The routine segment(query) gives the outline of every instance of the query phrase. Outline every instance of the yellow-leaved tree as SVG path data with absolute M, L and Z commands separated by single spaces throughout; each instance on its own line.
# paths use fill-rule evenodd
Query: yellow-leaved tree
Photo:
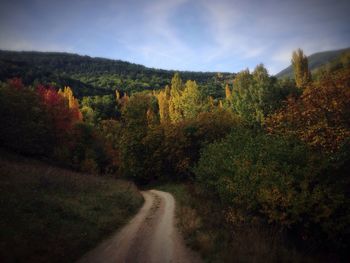
M 171 84 L 170 95 L 169 108 L 169 112 L 170 120 L 173 122 L 177 122 L 182 120 L 183 118 L 183 113 L 181 107 L 181 98 L 184 87 L 182 80 L 180 77 L 179 73 L 176 73 L 172 79 Z
M 81 121 L 83 118 L 82 114 L 79 109 L 79 104 L 78 100 L 74 97 L 73 92 L 69 86 L 65 86 L 63 90 L 61 89 L 59 89 L 58 94 L 65 98 L 68 102 L 69 109 L 71 110 L 76 117 L 77 119 Z
M 162 123 L 166 123 L 170 122 L 169 106 L 170 98 L 170 89 L 168 85 L 167 85 L 164 90 L 160 91 L 156 96 L 158 101 L 159 109 L 160 122 Z
M 296 83 L 297 88 L 303 88 L 307 86 L 307 85 L 311 80 L 311 74 L 308 67 L 308 58 L 306 57 L 301 49 L 297 49 L 299 50 L 293 52 L 292 56 L 292 60 L 291 60 L 294 72 L 295 79 Z
M 198 115 L 202 110 L 202 101 L 201 94 L 195 81 L 188 80 L 186 83 L 185 88 L 182 94 L 181 98 L 180 107 L 182 110 L 183 115 L 184 119 L 191 119 L 197 117 Z

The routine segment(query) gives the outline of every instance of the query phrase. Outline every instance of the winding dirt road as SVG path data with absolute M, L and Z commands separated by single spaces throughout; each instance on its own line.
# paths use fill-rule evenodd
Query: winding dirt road
M 80 263 L 117 263 L 156 263 L 179 262 L 183 263 L 190 262 L 196 263 L 201 261 L 197 254 L 187 249 L 182 238 L 175 226 L 174 211 L 175 213 L 175 202 L 172 195 L 165 192 L 154 190 L 142 192 L 145 201 L 143 206 L 135 217 L 128 224 L 109 239 L 100 244 L 98 247 L 86 254 L 83 258 L 78 261 Z

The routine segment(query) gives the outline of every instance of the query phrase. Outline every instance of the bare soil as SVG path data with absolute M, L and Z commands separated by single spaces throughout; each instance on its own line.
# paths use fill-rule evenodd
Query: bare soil
M 166 192 L 154 190 L 141 192 L 145 200 L 143 206 L 135 217 L 123 228 L 106 241 L 102 242 L 99 246 L 88 253 L 77 262 L 82 263 L 107 263 L 111 262 L 130 263 L 136 262 L 149 263 L 154 263 L 179 262 L 183 263 L 190 262 L 202 262 L 199 256 L 185 246 L 184 240 L 178 231 L 175 224 L 175 201 L 172 195 Z

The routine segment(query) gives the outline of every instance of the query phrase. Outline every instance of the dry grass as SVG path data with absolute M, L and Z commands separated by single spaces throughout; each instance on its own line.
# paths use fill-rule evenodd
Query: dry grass
M 320 259 L 314 259 L 299 252 L 295 249 L 288 247 L 282 235 L 278 229 L 268 228 L 264 226 L 255 225 L 237 226 L 228 225 L 223 218 L 222 209 L 212 200 L 204 198 L 197 194 L 194 188 L 179 184 L 172 184 L 159 187 L 174 194 L 177 204 L 176 210 L 178 225 L 184 236 L 189 246 L 200 253 L 205 262 L 215 262 L 219 263 L 226 262 L 321 262 Z
M 109 234 L 113 232 L 119 227 L 126 223 L 142 204 L 142 197 L 135 186 L 129 182 L 76 173 L 68 170 L 58 168 L 33 160 L 24 158 L 1 151 L 0 160 L 0 257 L 0 262 L 72 262 L 94 246 Z

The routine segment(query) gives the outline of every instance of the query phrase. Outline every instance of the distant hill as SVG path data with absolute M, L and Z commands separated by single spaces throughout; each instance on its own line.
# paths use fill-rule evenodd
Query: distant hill
M 89 95 L 94 95 L 107 94 L 115 91 L 116 89 L 128 92 L 133 92 L 147 90 L 160 89 L 169 84 L 172 77 L 176 71 L 148 68 L 144 66 L 123 61 L 101 58 L 96 58 L 68 53 L 52 52 L 4 51 L 0 51 L 0 81 L 4 81 L 9 78 L 16 77 L 21 77 L 25 84 L 30 85 L 37 83 L 50 84 L 58 86 L 68 85 L 72 87 L 75 94 L 79 97 Z M 184 80 L 195 80 L 208 94 L 215 97 L 220 96 L 223 91 L 224 82 L 230 80 L 234 77 L 233 73 L 202 72 L 178 71 Z
M 350 51 L 350 47 L 345 49 L 336 50 L 321 52 L 315 53 L 309 56 L 308 55 L 309 68 L 312 72 L 338 58 L 341 54 L 345 52 Z M 276 73 L 276 77 L 280 78 L 285 77 L 289 77 L 294 78 L 292 65 L 290 65 L 290 66 L 281 71 L 277 74 Z

